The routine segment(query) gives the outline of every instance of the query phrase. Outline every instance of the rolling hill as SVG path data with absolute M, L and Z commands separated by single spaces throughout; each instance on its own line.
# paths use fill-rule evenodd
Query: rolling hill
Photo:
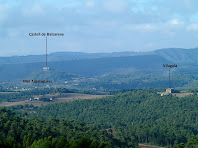
M 71 52 L 64 52 L 52 53 L 48 55 L 49 62 L 49 66 L 52 71 L 56 71 L 81 75 L 89 77 L 106 75 L 127 74 L 135 74 L 144 73 L 148 74 L 151 73 L 156 74 L 163 73 L 164 71 L 161 64 L 178 64 L 178 68 L 173 70 L 178 73 L 185 74 L 196 74 L 198 69 L 197 67 L 198 63 L 198 49 L 186 49 L 170 48 L 168 49 L 163 49 L 157 50 L 150 52 L 126 52 L 104 53 L 93 53 Z M 0 57 L 0 81 L 11 80 L 22 79 L 26 77 L 32 73 L 42 70 L 45 65 L 45 55 L 31 55 L 33 56 L 28 56 Z
M 182 65 L 197 65 L 198 63 L 198 48 L 190 49 L 173 48 L 168 48 L 170 49 L 162 49 L 154 51 L 154 54 L 157 55 L 161 56 L 166 59 L 174 63 L 176 63 Z
M 138 56 L 118 57 L 104 58 L 86 59 L 80 60 L 66 61 L 62 61 L 50 62 L 48 63 L 51 69 L 57 71 L 61 71 L 63 72 L 77 74 L 85 76 L 98 76 L 108 74 L 113 74 L 120 73 L 118 74 L 127 73 L 136 73 L 140 72 L 145 73 L 160 72 L 162 69 L 162 64 L 166 63 L 170 63 L 171 62 L 159 56 L 155 55 L 144 55 L 142 56 Z M 30 63 L 12 64 L 5 64 L 0 66 L 0 80 L 13 80 L 23 78 L 35 71 L 43 70 L 42 69 L 42 68 L 44 64 L 43 62 L 38 62 L 34 63 Z

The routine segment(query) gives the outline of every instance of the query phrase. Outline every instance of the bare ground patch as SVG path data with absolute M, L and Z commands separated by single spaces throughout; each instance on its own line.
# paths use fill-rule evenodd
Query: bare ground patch
M 38 101 L 29 101 L 29 98 L 26 98 L 28 99 L 24 101 L 8 102 L 4 102 L 0 103 L 0 106 L 6 106 L 4 107 L 12 106 L 21 105 L 30 104 L 28 105 L 33 104 L 34 106 L 38 106 L 50 104 L 60 102 L 68 102 L 76 100 L 80 100 L 93 99 L 97 99 L 102 98 L 107 96 L 111 96 L 109 95 L 92 95 L 86 94 L 70 93 L 66 93 L 64 94 L 48 95 L 49 96 L 55 97 L 57 98 L 50 102 Z

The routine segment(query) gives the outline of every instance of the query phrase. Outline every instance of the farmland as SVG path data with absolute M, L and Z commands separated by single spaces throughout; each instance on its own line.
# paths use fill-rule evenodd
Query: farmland
M 107 96 L 109 95 L 92 95 L 88 94 L 72 93 L 59 93 L 52 95 L 53 94 L 48 94 L 44 96 L 49 98 L 51 97 L 56 98 L 51 101 L 42 101 L 38 100 L 30 101 L 30 99 L 28 98 L 25 100 L 18 100 L 10 102 L 2 102 L 0 105 L 0 106 L 4 107 L 3 106 L 7 107 L 10 106 L 21 105 L 30 104 L 28 105 L 33 104 L 34 106 L 38 106 L 45 105 L 54 103 L 63 102 L 68 102 L 76 100 L 80 100 L 93 99 L 97 99 L 102 98 Z M 41 95 L 38 97 L 42 97 Z M 35 95 L 34 97 L 36 97 Z

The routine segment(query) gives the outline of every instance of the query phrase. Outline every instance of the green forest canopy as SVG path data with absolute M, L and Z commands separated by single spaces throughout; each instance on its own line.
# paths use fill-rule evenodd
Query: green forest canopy
M 174 96 L 160 96 L 155 93 L 147 91 L 141 90 L 135 90 L 133 91 L 125 92 L 112 97 L 107 97 L 103 99 L 85 100 L 81 101 L 77 101 L 66 103 L 60 103 L 52 104 L 38 108 L 33 116 L 42 117 L 47 119 L 51 118 L 75 120 L 82 122 L 101 128 L 111 129 L 115 136 L 124 142 L 128 143 L 129 145 L 136 141 L 139 143 L 146 143 L 165 146 L 171 145 L 178 144 L 182 142 L 186 143 L 188 138 L 189 138 L 193 135 L 198 135 L 198 107 L 197 109 L 198 101 L 198 96 L 191 96 L 183 98 L 178 98 Z

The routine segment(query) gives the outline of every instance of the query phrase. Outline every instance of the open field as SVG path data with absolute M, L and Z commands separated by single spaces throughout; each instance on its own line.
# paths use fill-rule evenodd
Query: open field
M 67 96 L 57 98 L 55 101 L 56 102 L 67 102 L 75 100 L 79 100 L 92 99 L 102 98 L 107 96 L 109 95 L 95 95 L 81 94 L 72 93 L 68 93 Z
M 33 104 L 35 106 L 47 105 L 48 104 L 60 102 L 68 102 L 76 100 L 94 99 L 102 98 L 110 95 L 92 95 L 86 94 L 70 93 L 65 93 L 62 95 L 63 94 L 49 95 L 45 95 L 49 97 L 52 96 L 50 97 L 55 97 L 57 98 L 50 102 L 38 101 L 29 101 L 28 97 L 27 100 L 23 101 L 11 102 L 4 102 L 0 103 L 0 106 L 5 106 L 5 107 L 18 105 Z
M 185 93 L 181 92 L 183 93 L 171 93 L 172 96 L 183 97 L 185 97 L 193 95 L 193 93 Z M 169 93 L 163 92 L 159 92 L 157 93 L 161 95 L 161 96 L 165 95 L 169 95 Z
M 139 144 L 139 148 L 166 148 L 164 147 L 153 146 L 149 145 Z
M 0 92 L 0 94 L 11 94 L 18 93 L 20 92 Z
M 194 94 L 192 93 L 172 93 L 173 96 L 182 97 L 190 96 Z

